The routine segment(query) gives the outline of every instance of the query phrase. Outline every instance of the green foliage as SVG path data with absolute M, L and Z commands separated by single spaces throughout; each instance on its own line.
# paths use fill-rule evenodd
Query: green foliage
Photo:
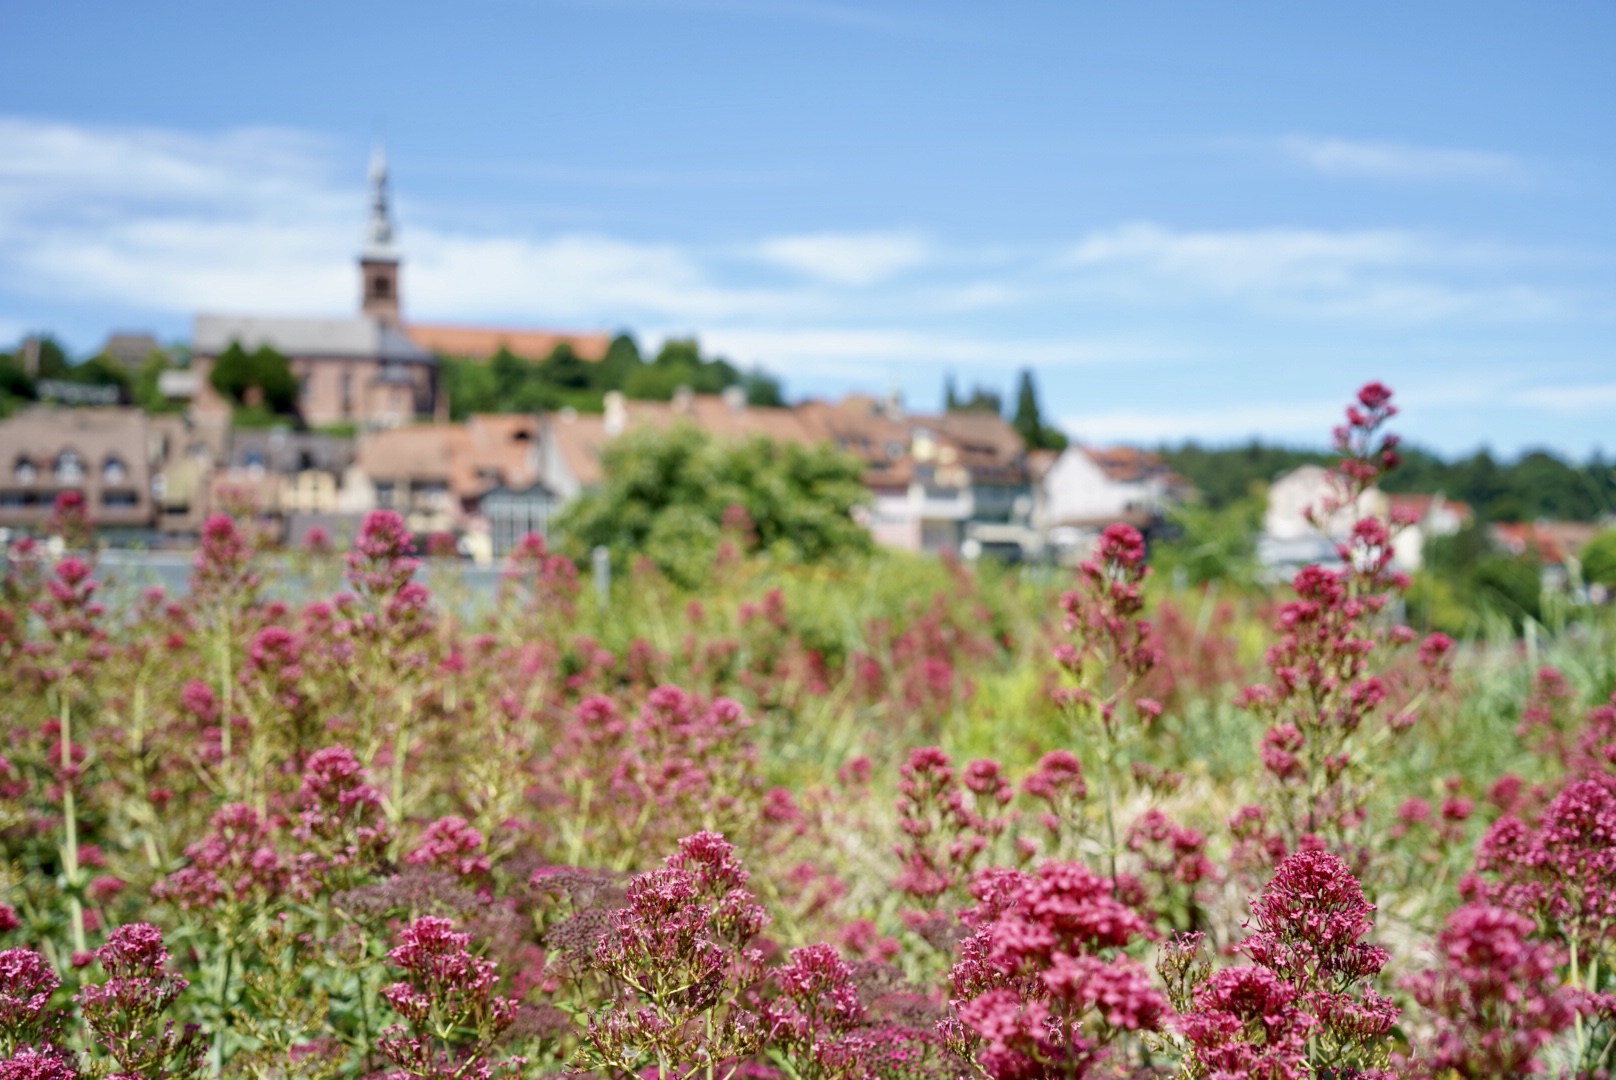
M 1254 441 L 1243 446 L 1226 448 L 1212 448 L 1189 442 L 1177 448 L 1161 448 L 1160 453 L 1167 466 L 1191 482 L 1211 509 L 1220 509 L 1252 495 L 1257 488 L 1264 487 L 1280 476 L 1303 464 L 1333 465 L 1336 457 L 1327 453 L 1271 446 Z
M 71 379 L 72 364 L 65 350 L 53 337 L 46 335 L 39 340 L 37 363 L 37 377 L 43 379 Z
M 742 375 L 740 384 L 745 391 L 747 404 L 758 407 L 784 407 L 786 403 L 781 385 L 777 379 L 760 369 L 755 369 Z
M 1202 504 L 1188 504 L 1174 509 L 1169 517 L 1177 535 L 1153 547 L 1153 554 L 1162 572 L 1171 573 L 1182 568 L 1188 583 L 1198 585 L 1216 581 L 1249 584 L 1255 581 L 1257 568 L 1255 539 L 1261 527 L 1265 500 L 1255 494 L 1218 508 Z
M 286 357 L 266 344 L 248 354 L 236 341 L 215 359 L 209 378 L 212 385 L 226 399 L 239 406 L 257 406 L 266 412 L 283 416 L 296 413 L 298 385 Z
M 97 355 L 70 366 L 64 374 L 58 377 L 68 381 L 86 385 L 109 386 L 119 387 L 124 398 L 130 397 L 132 390 L 132 380 L 127 370 L 115 360 L 103 355 Z
M 1542 621 L 1542 569 L 1535 561 L 1503 555 L 1491 555 L 1479 561 L 1470 572 L 1469 582 L 1478 599 L 1485 607 L 1506 617 L 1518 630 L 1527 619 Z
M 8 353 L 0 353 L 0 417 L 8 416 L 26 403 L 38 399 L 34 381 L 26 373 L 20 358 Z
M 687 424 L 663 431 L 635 430 L 614 441 L 604 452 L 604 484 L 572 501 L 557 524 L 565 549 L 579 559 L 598 544 L 608 547 L 620 567 L 639 554 L 647 556 L 674 581 L 694 586 L 710 577 L 728 511 L 737 505 L 749 515 L 751 536 L 738 538 L 789 562 L 824 562 L 867 553 L 872 545 L 867 531 L 852 519 L 851 509 L 865 499 L 859 462 L 830 447 L 780 443 L 760 437 L 737 443 L 720 442 Z
M 997 391 L 976 385 L 969 397 L 959 401 L 950 411 L 973 412 L 983 412 L 998 415 L 1002 413 L 1003 407 L 1002 397 Z
M 1542 518 L 1589 521 L 1616 510 L 1616 467 L 1597 455 L 1579 466 L 1544 450 L 1528 452 L 1512 463 L 1502 465 L 1485 450 L 1451 461 L 1416 447 L 1404 447 L 1402 464 L 1386 478 L 1383 486 L 1387 492 L 1441 492 L 1451 499 L 1469 504 L 1480 518 L 1490 521 L 1521 521 Z M 1333 464 L 1336 456 L 1322 451 L 1276 447 L 1254 441 L 1240 447 L 1208 448 L 1193 442 L 1160 451 L 1170 467 L 1194 483 L 1213 507 L 1247 496 L 1255 483 L 1267 483 L 1302 464 Z
M 178 413 L 186 410 L 187 404 L 184 400 L 167 398 L 158 388 L 161 373 L 174 367 L 163 354 L 154 352 L 144 363 L 133 381 L 132 394 L 134 403 L 150 413 Z
M 1584 583 L 1598 583 L 1608 587 L 1616 585 L 1616 529 L 1606 529 L 1595 535 L 1583 548 L 1580 558 Z
M 1064 433 L 1045 424 L 1042 417 L 1032 373 L 1028 368 L 1020 372 L 1016 410 L 1012 423 L 1021 435 L 1029 450 L 1040 449 L 1063 450 L 1069 442 Z
M 560 343 L 546 360 L 535 363 L 502 349 L 486 361 L 442 358 L 439 375 L 449 398 L 451 418 L 461 420 L 474 413 L 539 411 L 571 407 L 583 412 L 601 412 L 606 392 L 616 390 L 634 399 L 669 400 L 681 385 L 700 393 L 717 393 L 731 386 L 742 386 L 751 405 L 780 405 L 784 403 L 779 382 L 760 370 L 743 374 L 725 360 L 703 358 L 694 339 L 669 341 L 653 362 L 646 363 L 632 335 L 620 334 L 612 341 L 602 361 L 582 360 L 568 343 Z

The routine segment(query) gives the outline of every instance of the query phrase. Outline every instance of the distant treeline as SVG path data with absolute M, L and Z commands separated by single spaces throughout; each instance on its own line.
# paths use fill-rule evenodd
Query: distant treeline
M 1504 522 L 1544 519 L 1591 521 L 1616 511 L 1616 465 L 1597 454 L 1580 465 L 1543 450 L 1527 452 L 1513 461 L 1500 461 L 1485 450 L 1449 461 L 1433 453 L 1408 446 L 1402 466 L 1388 476 L 1382 487 L 1389 492 L 1443 493 L 1447 498 L 1469 504 L 1481 521 Z M 1221 509 L 1251 494 L 1255 485 L 1264 485 L 1301 464 L 1333 464 L 1337 456 L 1325 452 L 1273 446 L 1254 441 L 1241 447 L 1211 448 L 1194 443 L 1159 450 L 1166 463 L 1197 486 L 1210 508 Z
M 742 371 L 720 357 L 703 357 L 695 339 L 676 339 L 666 342 L 652 360 L 643 358 L 634 337 L 622 333 L 614 339 L 602 361 L 583 361 L 566 342 L 557 346 L 550 356 L 536 364 L 502 349 L 488 360 L 442 359 L 441 374 L 454 420 L 479 412 L 527 412 L 571 407 L 586 412 L 600 412 L 606 391 L 620 391 L 631 399 L 669 400 L 680 386 L 701 393 L 716 393 L 735 385 L 743 388 L 751 405 L 767 406 L 784 404 L 778 381 L 760 370 Z
M 33 372 L 27 369 L 21 348 L 14 352 L 0 351 L 0 417 L 9 416 L 13 411 L 40 399 L 40 381 L 53 381 L 92 386 L 117 387 L 120 401 L 136 404 L 152 412 L 176 411 L 184 405 L 164 398 L 158 391 L 158 375 L 173 364 L 162 353 L 154 353 L 137 369 L 131 369 L 104 355 L 94 355 L 75 362 L 54 337 L 46 336 L 39 340 Z

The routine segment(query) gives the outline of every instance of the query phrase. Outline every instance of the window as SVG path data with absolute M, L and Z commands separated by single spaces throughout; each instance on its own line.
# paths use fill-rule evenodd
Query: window
M 102 505 L 109 509 L 131 509 L 138 506 L 138 498 L 136 493 L 130 490 L 106 491 L 102 497 Z
M 68 485 L 83 483 L 85 475 L 84 461 L 79 454 L 72 450 L 64 450 L 58 454 L 53 467 L 54 480 L 59 484 Z
M 378 507 L 384 509 L 393 508 L 395 500 L 395 485 L 391 482 L 378 482 L 375 487 L 376 493 L 376 502 Z
M 32 461 L 27 456 L 17 458 L 14 468 L 14 475 L 18 483 L 26 485 L 31 485 L 37 480 L 38 470 Z
M 386 299 L 390 294 L 391 281 L 384 275 L 377 275 L 372 278 L 372 297 L 380 299 Z
M 128 470 L 119 456 L 115 454 L 110 454 L 104 459 L 102 471 L 102 479 L 104 484 L 111 486 L 120 486 L 127 482 L 128 476 Z

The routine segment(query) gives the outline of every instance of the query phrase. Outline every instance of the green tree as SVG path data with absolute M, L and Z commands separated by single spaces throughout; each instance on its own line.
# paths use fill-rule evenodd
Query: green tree
M 20 359 L 10 353 L 0 353 L 0 417 L 8 416 L 25 403 L 38 399 L 33 379 L 28 376 Z
M 162 373 L 173 366 L 161 352 L 153 352 L 143 364 L 133 381 L 132 396 L 134 403 L 150 413 L 175 413 L 184 411 L 187 403 L 181 399 L 171 399 L 160 393 L 159 384 Z
M 1038 449 L 1063 450 L 1069 441 L 1062 432 L 1045 424 L 1042 417 L 1032 372 L 1027 368 L 1020 371 L 1016 409 L 1012 423 L 1021 435 L 1029 450 Z
M 563 342 L 555 346 L 549 357 L 535 368 L 534 375 L 540 380 L 556 387 L 574 389 L 585 389 L 594 386 L 599 372 L 598 365 L 580 359 L 570 344 Z
M 211 384 L 224 397 L 239 406 L 250 406 L 255 395 L 264 411 L 281 416 L 295 414 L 297 405 L 298 384 L 286 357 L 266 344 L 249 354 L 237 342 L 233 342 L 215 360 L 209 376 Z
M 741 386 L 745 389 L 747 404 L 759 407 L 784 407 L 786 403 L 781 385 L 777 379 L 760 369 L 755 369 L 742 375 Z
M 828 445 L 805 446 L 757 437 L 741 442 L 721 442 L 687 423 L 664 430 L 642 429 L 629 432 L 606 447 L 603 484 L 572 501 L 556 525 L 566 551 L 580 560 L 597 544 L 609 548 L 620 566 L 634 555 L 647 555 L 671 578 L 691 587 L 703 583 L 711 574 L 726 515 L 736 505 L 747 512 L 758 548 L 787 561 L 819 562 L 866 554 L 872 547 L 868 532 L 852 518 L 852 509 L 866 499 L 860 462 Z
M 599 363 L 599 371 L 596 384 L 603 390 L 621 390 L 632 372 L 645 365 L 634 336 L 624 332 L 613 338 L 604 357 Z
M 1616 586 L 1616 529 L 1605 529 L 1596 534 L 1583 548 L 1580 555 L 1583 582 L 1600 584 L 1610 587 Z
M 945 377 L 945 388 L 944 403 L 945 411 L 950 412 L 960 408 L 960 401 L 954 376 L 951 371 Z

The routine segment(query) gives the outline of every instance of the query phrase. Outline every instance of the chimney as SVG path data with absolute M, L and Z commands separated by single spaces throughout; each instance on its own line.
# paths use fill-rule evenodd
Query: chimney
M 606 393 L 604 399 L 604 430 L 607 438 L 615 438 L 624 432 L 627 422 L 626 400 L 622 392 L 613 390 Z
M 691 415 L 693 411 L 694 392 L 690 386 L 680 386 L 675 389 L 672 400 L 673 411 L 683 415 Z
M 745 389 L 738 385 L 726 387 L 722 393 L 722 400 L 731 412 L 738 413 L 743 412 L 747 405 Z

